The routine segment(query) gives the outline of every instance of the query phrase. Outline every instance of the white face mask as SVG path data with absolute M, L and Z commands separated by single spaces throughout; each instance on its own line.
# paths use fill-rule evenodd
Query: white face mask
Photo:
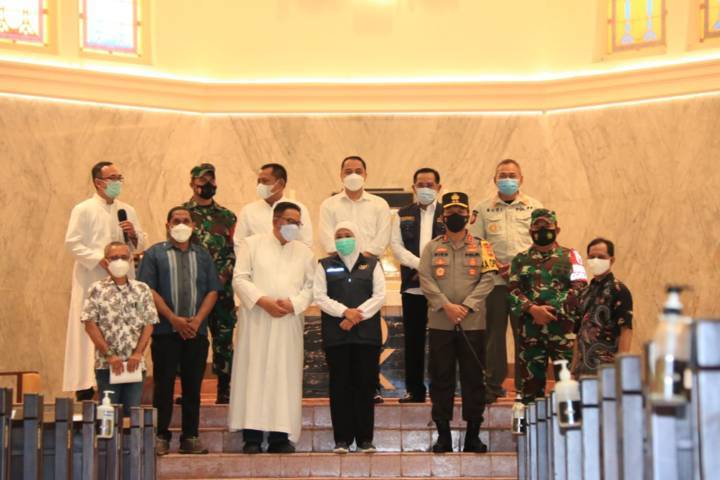
M 122 278 L 126 276 L 129 270 L 130 266 L 129 261 L 121 259 L 111 261 L 108 265 L 108 269 L 111 275 L 115 278 Z
M 280 226 L 280 235 L 288 242 L 299 239 L 299 226 L 292 224 L 288 224 Z
M 589 270 L 593 276 L 597 276 L 601 275 L 605 273 L 610 269 L 611 263 L 610 259 L 592 258 L 587 260 L 587 265 Z
M 343 183 L 346 189 L 353 192 L 360 190 L 364 185 L 365 178 L 358 174 L 355 173 L 348 175 L 343 178 Z
M 256 187 L 256 192 L 259 197 L 264 200 L 270 197 L 274 192 L 272 191 L 276 184 L 268 185 L 263 184 L 259 182 Z
M 437 193 L 435 189 L 430 188 L 426 187 L 421 187 L 416 189 L 416 195 L 419 202 L 423 205 L 428 205 L 434 202 L 436 198 Z
M 170 235 L 173 239 L 179 243 L 183 243 L 187 241 L 191 236 L 193 232 L 192 228 L 188 226 L 183 224 L 179 224 L 171 228 Z

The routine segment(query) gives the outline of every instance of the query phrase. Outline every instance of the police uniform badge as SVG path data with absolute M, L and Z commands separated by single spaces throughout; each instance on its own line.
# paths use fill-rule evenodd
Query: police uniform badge
M 482 264 L 482 268 L 481 272 L 484 273 L 492 271 L 498 271 L 497 261 L 494 252 L 490 243 L 484 240 L 481 240 L 482 255 L 483 259 Z

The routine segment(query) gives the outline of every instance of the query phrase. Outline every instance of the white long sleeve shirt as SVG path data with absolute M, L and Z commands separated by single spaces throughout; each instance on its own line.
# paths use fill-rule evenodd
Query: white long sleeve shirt
M 377 256 L 381 256 L 390 242 L 391 222 L 391 213 L 389 205 L 383 198 L 365 191 L 357 201 L 351 200 L 343 189 L 343 191 L 323 201 L 320 208 L 320 240 L 322 248 L 329 253 L 336 252 L 334 237 L 335 227 L 340 221 L 353 221 L 360 229 L 361 238 L 358 238 L 358 243 L 364 246 L 365 251 Z
M 239 213 L 234 235 L 234 241 L 235 249 L 237 250 L 242 240 L 253 235 L 271 233 L 273 229 L 272 221 L 273 219 L 273 210 L 276 205 L 281 202 L 292 202 L 299 206 L 301 210 L 301 214 L 300 241 L 309 247 L 312 247 L 313 237 L 313 229 L 312 222 L 309 211 L 302 203 L 283 196 L 271 206 L 265 200 L 259 199 L 244 206 Z
M 404 244 L 401 233 L 400 222 L 400 217 L 396 211 L 392 217 L 391 247 L 393 254 L 401 265 L 417 270 L 420 263 L 420 258 L 407 249 Z M 425 246 L 432 238 L 433 225 L 435 221 L 434 217 L 437 205 L 437 202 L 433 202 L 424 209 L 420 209 L 420 229 L 419 252 L 422 252 Z M 421 288 L 410 288 L 402 292 L 417 295 L 423 295 Z

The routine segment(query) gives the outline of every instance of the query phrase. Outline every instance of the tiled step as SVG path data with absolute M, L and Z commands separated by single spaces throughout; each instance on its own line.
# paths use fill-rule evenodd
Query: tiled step
M 449 477 L 469 479 L 516 478 L 516 456 L 512 453 L 467 454 L 463 453 L 442 454 L 416 453 L 387 453 L 338 455 L 330 453 L 297 453 L 289 455 L 262 454 L 258 455 L 226 454 L 192 455 L 171 454 L 158 459 L 158 478 L 162 480 L 169 479 L 192 479 L 211 478 L 215 479 L 260 478 L 311 478 L 315 479 L 345 477 L 403 478 L 414 477 Z
M 401 430 L 397 429 L 376 429 L 374 433 L 374 444 L 379 451 L 386 452 L 428 452 L 437 437 L 436 431 L 430 428 Z M 241 432 L 231 432 L 221 428 L 211 428 L 200 431 L 200 438 L 204 446 L 212 453 L 242 453 L 243 441 Z M 334 442 L 332 428 L 323 429 L 304 429 L 299 440 L 296 445 L 297 452 L 331 452 L 334 446 Z M 481 440 L 487 445 L 490 452 L 516 452 L 516 444 L 509 428 L 490 428 L 481 430 L 480 435 Z M 464 443 L 465 429 L 453 429 L 452 434 L 454 450 L 459 450 Z M 174 433 L 170 451 L 175 452 L 179 446 L 179 429 L 172 429 Z
M 396 452 L 427 452 L 436 438 L 436 431 L 431 421 L 430 404 L 401 404 L 395 401 L 377 405 L 375 411 L 375 435 L 374 442 L 379 451 Z M 296 447 L 298 452 L 330 452 L 334 446 L 328 399 L 303 400 L 303 429 Z M 203 405 L 201 408 L 200 437 L 206 447 L 213 453 L 241 453 L 243 443 L 241 432 L 229 432 L 227 426 L 228 405 Z M 510 432 L 511 418 L 511 403 L 501 402 L 486 407 L 485 417 L 480 436 L 491 452 L 515 452 L 515 444 Z M 465 424 L 462 420 L 461 405 L 457 404 L 451 426 L 455 449 L 464 443 Z M 175 408 L 171 430 L 177 434 L 173 436 L 171 451 L 177 451 L 179 440 L 179 429 L 181 421 L 180 407 Z
M 431 427 L 431 406 L 429 402 L 422 404 L 401 404 L 395 401 L 376 405 L 375 412 L 375 428 L 380 429 L 385 428 L 389 429 L 414 430 Z M 328 428 L 332 427 L 328 399 L 307 399 L 303 401 L 302 413 L 303 417 L 302 424 L 304 429 L 319 428 Z M 510 428 L 512 415 L 512 403 L 508 401 L 503 401 L 486 406 L 484 427 Z M 228 405 L 201 405 L 200 428 L 227 428 Z M 464 428 L 465 424 L 462 419 L 462 409 L 459 401 L 455 404 L 452 426 L 456 428 Z M 179 427 L 181 422 L 181 411 L 180 406 L 175 406 L 171 427 Z

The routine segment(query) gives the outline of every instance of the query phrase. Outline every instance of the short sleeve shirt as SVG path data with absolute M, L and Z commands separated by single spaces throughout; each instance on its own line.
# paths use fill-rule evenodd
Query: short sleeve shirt
M 95 322 L 109 347 L 109 352 L 125 361 L 132 355 L 145 326 L 158 323 L 158 316 L 150 289 L 145 283 L 130 279 L 123 285 L 117 284 L 109 277 L 91 285 L 86 298 L 81 316 L 81 321 L 86 322 L 90 321 Z M 106 359 L 96 349 L 95 369 L 101 369 L 109 368 Z M 145 368 L 143 360 L 141 368 Z

